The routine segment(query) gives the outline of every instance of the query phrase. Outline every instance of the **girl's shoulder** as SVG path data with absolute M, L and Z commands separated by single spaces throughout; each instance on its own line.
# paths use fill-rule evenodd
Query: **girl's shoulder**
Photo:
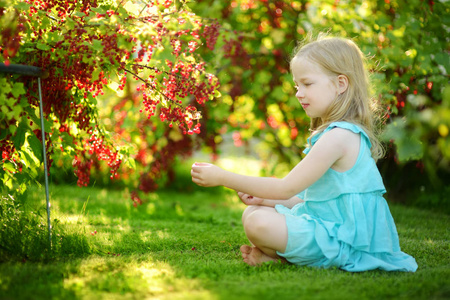
M 345 144 L 345 138 L 347 135 L 350 139 L 352 135 L 356 134 L 361 135 L 361 138 L 364 138 L 368 143 L 370 148 L 370 141 L 369 137 L 360 125 L 352 123 L 345 121 L 340 121 L 336 122 L 331 122 L 326 128 L 319 132 L 313 132 L 311 136 L 307 140 L 309 147 L 305 149 L 304 153 L 307 154 L 311 148 L 321 137 L 325 135 L 330 136 L 333 129 L 342 129 L 333 131 L 334 134 L 335 132 L 342 140 Z
M 337 122 L 333 122 L 328 125 L 325 129 L 319 132 L 313 132 L 309 139 L 308 137 L 308 142 L 311 146 L 312 145 L 322 136 L 333 129 L 338 128 L 345 129 L 357 134 L 360 134 L 366 138 L 369 139 L 369 137 L 361 126 L 361 125 L 356 124 L 345 121 L 339 121 Z

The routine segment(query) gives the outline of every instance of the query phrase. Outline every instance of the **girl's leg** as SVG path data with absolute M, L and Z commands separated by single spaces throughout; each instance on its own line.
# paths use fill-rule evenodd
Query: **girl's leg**
M 240 248 L 245 262 L 251 265 L 256 265 L 266 261 L 274 260 L 278 261 L 280 258 L 275 251 L 284 252 L 287 244 L 287 229 L 284 215 L 278 213 L 274 208 L 263 206 L 249 206 L 244 212 L 242 218 L 244 229 L 249 240 L 254 246 L 254 247 L 247 246 L 245 245 Z

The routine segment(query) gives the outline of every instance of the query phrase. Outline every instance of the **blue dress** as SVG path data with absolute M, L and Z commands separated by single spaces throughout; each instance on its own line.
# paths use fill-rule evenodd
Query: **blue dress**
M 291 209 L 278 204 L 274 208 L 280 213 L 285 215 L 288 232 L 288 242 L 284 253 L 278 252 L 281 257 L 294 264 L 327 268 L 334 266 L 347 271 L 356 272 L 377 269 L 389 271 L 402 271 L 415 272 L 418 266 L 414 258 L 400 250 L 398 235 L 395 224 L 386 201 L 382 196 L 386 191 L 380 174 L 370 151 L 371 145 L 368 135 L 359 127 L 349 122 L 336 122 L 330 124 L 324 131 L 309 138 L 310 145 L 314 145 L 324 133 L 337 127 L 346 129 L 361 135 L 360 150 L 356 163 L 349 171 L 339 172 L 330 168 L 320 179 L 297 196 L 306 201 L 298 204 Z M 306 148 L 304 153 L 308 153 L 311 148 Z

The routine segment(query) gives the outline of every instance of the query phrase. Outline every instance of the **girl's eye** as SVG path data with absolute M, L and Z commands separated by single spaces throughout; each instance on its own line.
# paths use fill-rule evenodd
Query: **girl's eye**
M 306 83 L 302 83 L 301 85 L 307 87 L 313 84 L 314 83 L 308 83 L 310 82 Z M 293 87 L 298 91 L 300 87 L 296 85 Z

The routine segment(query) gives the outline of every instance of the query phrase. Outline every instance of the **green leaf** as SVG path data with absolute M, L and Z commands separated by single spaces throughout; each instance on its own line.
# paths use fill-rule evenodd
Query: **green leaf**
M 405 134 L 405 122 L 403 121 L 399 118 L 395 118 L 392 123 L 388 124 L 382 136 L 382 140 L 388 141 L 392 139 L 395 140 L 399 140 L 404 138 Z
M 12 111 L 12 112 L 15 117 L 13 118 L 17 119 L 20 118 L 20 114 L 23 112 L 23 108 L 19 105 L 14 105 Z
M 44 122 L 44 129 L 47 133 L 52 131 L 52 124 L 48 120 L 44 118 L 43 120 Z M 40 129 L 41 127 L 41 120 L 39 116 L 39 118 L 33 115 L 31 116 L 34 122 L 39 125 Z
M 437 63 L 445 68 L 448 73 L 450 69 L 449 58 L 448 60 L 448 55 L 449 54 L 441 52 L 443 53 L 439 53 L 435 54 L 435 60 Z
M 99 79 L 99 75 L 101 71 L 101 69 L 100 68 L 96 68 L 96 70 L 95 68 L 92 74 L 92 79 L 93 81 L 97 81 Z
M 31 178 L 36 178 L 38 175 L 39 163 L 36 162 L 31 155 L 30 149 L 29 147 L 25 147 L 20 153 L 21 159 L 22 157 L 21 161 L 27 169 L 28 170 L 27 175 L 33 177 Z
M 173 55 L 172 50 L 173 52 L 172 48 L 168 43 L 161 48 L 158 49 L 160 50 L 156 52 L 156 59 L 161 60 L 162 63 L 165 63 L 166 60 L 173 62 L 176 61 L 176 57 Z
M 13 143 L 16 149 L 20 149 L 24 143 L 25 141 L 26 130 L 23 126 L 19 126 L 17 129 L 15 134 L 13 138 Z
M 30 168 L 32 165 L 34 168 L 34 161 L 30 154 L 30 150 L 29 147 L 23 147 L 25 148 L 21 150 L 23 151 L 20 151 L 21 162 L 25 168 Z
M 12 109 L 15 105 L 17 101 L 17 99 L 12 97 L 8 98 L 7 98 L 5 102 L 5 103 L 9 108 L 11 111 L 11 107 Z
M 38 158 L 38 160 L 42 161 L 42 156 L 43 150 L 42 145 L 40 141 L 34 134 L 30 134 L 27 139 L 33 153 L 36 158 Z
M 73 30 L 75 27 L 76 22 L 71 18 L 66 18 L 66 25 L 68 29 L 69 30 Z
M 11 87 L 9 83 L 7 82 L 6 78 L 0 78 L 0 86 L 2 94 L 7 94 L 11 92 Z
M 9 162 L 5 162 L 3 165 L 3 168 L 11 172 L 16 172 L 16 170 L 13 164 Z
M 407 129 L 405 120 L 399 118 L 395 118 L 393 122 L 387 125 L 386 129 L 382 137 L 385 141 L 393 140 L 396 146 L 396 150 L 398 155 L 398 159 L 402 162 L 413 160 L 421 159 L 424 153 L 423 149 L 423 145 L 421 141 L 417 137 L 417 133 L 415 134 Z
M 100 52 L 103 50 L 103 46 L 101 41 L 99 40 L 93 40 L 92 44 L 92 48 L 97 51 Z
M 50 26 L 50 19 L 47 17 L 43 17 L 41 23 L 42 28 L 46 28 Z
M 41 50 L 46 51 L 50 50 L 51 48 L 50 46 L 41 42 L 39 42 L 36 46 L 37 48 Z
M 405 137 L 407 138 L 400 140 L 394 142 L 397 146 L 398 159 L 403 162 L 404 161 L 413 160 L 417 160 L 422 158 L 424 153 L 423 150 L 423 146 L 421 142 L 416 138 L 412 137 Z
M 59 32 L 49 32 L 48 34 L 49 40 L 55 43 L 60 41 L 64 38 L 63 37 Z
M 11 91 L 14 97 L 17 98 L 21 95 L 25 94 L 26 92 L 24 88 L 24 84 L 21 82 L 15 82 L 13 86 L 12 91 Z
M 14 5 L 15 8 L 19 10 L 28 11 L 29 9 L 32 5 L 27 3 L 24 1 L 20 1 L 18 4 Z
M 13 189 L 13 184 L 12 179 L 11 177 L 7 177 L 6 174 L 3 180 L 3 183 L 7 188 L 11 190 Z
M 444 107 L 450 107 L 450 85 L 447 84 L 442 93 L 442 97 L 443 101 L 442 102 Z
M 129 16 L 128 12 L 123 6 L 119 6 L 117 9 L 117 11 L 120 15 L 123 18 L 127 18 Z
M 9 129 L 10 134 L 13 135 L 15 134 L 17 130 L 17 126 L 13 125 L 9 125 L 8 129 Z
M 97 13 L 101 14 L 105 14 L 106 12 L 106 10 L 100 7 L 94 7 L 96 8 L 91 8 L 91 10 Z
M 136 163 L 134 159 L 130 157 L 126 160 L 126 162 L 127 166 L 132 169 L 136 169 Z
M 76 11 L 72 14 L 74 15 L 81 18 L 87 16 L 85 14 L 79 11 Z

